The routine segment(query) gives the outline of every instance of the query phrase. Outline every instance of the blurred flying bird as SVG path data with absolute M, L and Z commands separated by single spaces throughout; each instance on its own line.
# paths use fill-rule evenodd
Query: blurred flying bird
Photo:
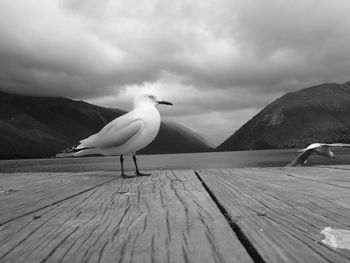
M 158 104 L 173 105 L 172 103 L 165 101 L 159 101 L 155 96 L 151 95 L 142 94 L 135 97 L 133 110 L 115 119 L 102 128 L 99 132 L 85 139 L 81 140 L 78 146 L 67 151 L 56 155 L 56 157 L 77 157 L 98 154 L 107 156 L 120 155 L 121 171 L 121 177 L 134 177 L 125 174 L 123 164 L 124 160 L 123 155 L 132 154 L 137 176 L 147 176 L 152 174 L 145 174 L 140 172 L 137 164 L 136 153 L 139 150 L 145 147 L 153 141 L 157 135 L 160 128 L 161 120 L 159 112 L 157 108 Z
M 330 148 L 333 147 L 343 147 L 350 148 L 350 144 L 338 143 L 329 144 L 325 143 L 313 143 L 306 148 L 298 151 L 299 152 L 301 152 L 293 161 L 286 165 L 290 167 L 301 166 L 306 163 L 310 155 L 314 152 L 320 155 L 330 158 L 334 159 L 334 155 Z

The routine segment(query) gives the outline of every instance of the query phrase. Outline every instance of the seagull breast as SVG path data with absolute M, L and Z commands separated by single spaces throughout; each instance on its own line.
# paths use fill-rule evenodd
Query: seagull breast
M 150 104 L 145 104 L 138 107 L 129 113 L 129 118 L 133 119 L 135 124 L 139 127 L 136 133 L 124 143 L 116 147 L 106 148 L 101 150 L 103 155 L 117 155 L 124 154 L 133 153 L 145 147 L 149 144 L 154 140 L 158 133 L 160 128 L 161 120 L 159 112 L 155 106 Z
M 145 106 L 135 109 L 135 117 L 143 122 L 144 126 L 144 127 L 137 140 L 138 141 L 140 140 L 140 149 L 146 146 L 154 140 L 157 135 L 159 131 L 161 122 L 161 118 L 159 112 L 155 106 L 153 105 L 145 105 Z M 141 143 L 142 140 L 143 143 Z
M 313 150 L 318 154 L 329 158 L 333 158 L 334 156 L 333 151 L 332 153 L 329 146 L 321 146 Z

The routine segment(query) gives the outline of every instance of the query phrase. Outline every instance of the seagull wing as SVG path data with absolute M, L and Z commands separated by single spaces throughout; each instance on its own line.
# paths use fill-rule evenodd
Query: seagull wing
M 341 147 L 350 148 L 350 144 L 342 143 L 334 143 L 330 144 L 323 144 L 323 145 L 331 147 Z
M 308 150 L 304 149 L 304 151 L 297 156 L 293 161 L 286 165 L 287 166 L 291 167 L 300 166 L 304 164 L 311 154 L 312 154 L 313 150 L 311 149 Z
M 133 112 L 130 112 L 116 119 L 109 123 L 99 132 L 79 142 L 82 143 L 76 148 L 96 148 L 105 149 L 117 147 L 125 143 L 136 135 L 144 129 L 144 123 L 139 119 L 134 116 Z
M 314 144 L 310 144 L 307 148 L 299 150 L 298 152 L 305 152 L 309 150 L 313 150 L 317 148 L 322 146 L 326 146 L 326 144 L 322 143 L 312 143 Z

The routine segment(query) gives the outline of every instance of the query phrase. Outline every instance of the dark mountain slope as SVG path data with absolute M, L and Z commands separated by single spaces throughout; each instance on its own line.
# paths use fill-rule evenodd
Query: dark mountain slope
M 78 144 L 78 141 L 98 131 L 106 124 L 115 118 L 125 113 L 123 110 L 105 108 L 97 106 L 81 101 L 75 101 L 63 98 L 56 98 L 25 96 L 6 93 L 0 91 L 0 158 L 20 158 L 43 157 L 49 157 L 62 150 Z M 209 147 L 192 137 L 193 134 L 183 132 L 178 136 L 173 136 L 180 133 L 166 124 L 162 124 L 161 130 L 158 137 L 152 145 L 143 151 L 147 153 L 167 153 L 182 152 L 211 151 Z
M 183 126 L 167 122 L 163 122 L 161 125 L 161 128 L 157 137 L 150 145 L 143 150 L 139 151 L 142 153 L 154 152 L 158 152 L 167 153 L 167 148 L 171 148 L 175 152 L 183 153 L 198 152 L 206 152 L 214 150 L 208 146 L 204 139 L 203 139 L 197 134 L 191 130 Z
M 258 149 L 281 148 L 300 147 L 315 141 L 330 142 L 339 140 L 349 142 L 350 138 L 346 135 L 350 127 L 350 82 L 343 84 L 328 83 L 308 88 L 292 93 L 288 93 L 270 104 L 239 129 L 239 130 L 216 149 L 221 150 L 239 150 Z

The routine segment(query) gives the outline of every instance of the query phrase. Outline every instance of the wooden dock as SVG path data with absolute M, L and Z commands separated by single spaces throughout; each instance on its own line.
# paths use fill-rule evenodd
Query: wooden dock
M 319 166 L 310 168 L 251 168 L 208 170 L 168 170 L 154 171 L 152 176 L 127 179 L 123 179 L 111 171 L 62 173 L 0 173 L 0 262 L 199 262 L 329 262 L 350 262 L 350 249 L 332 248 L 321 241 L 326 237 L 320 233 L 326 226 L 350 231 L 350 166 Z

